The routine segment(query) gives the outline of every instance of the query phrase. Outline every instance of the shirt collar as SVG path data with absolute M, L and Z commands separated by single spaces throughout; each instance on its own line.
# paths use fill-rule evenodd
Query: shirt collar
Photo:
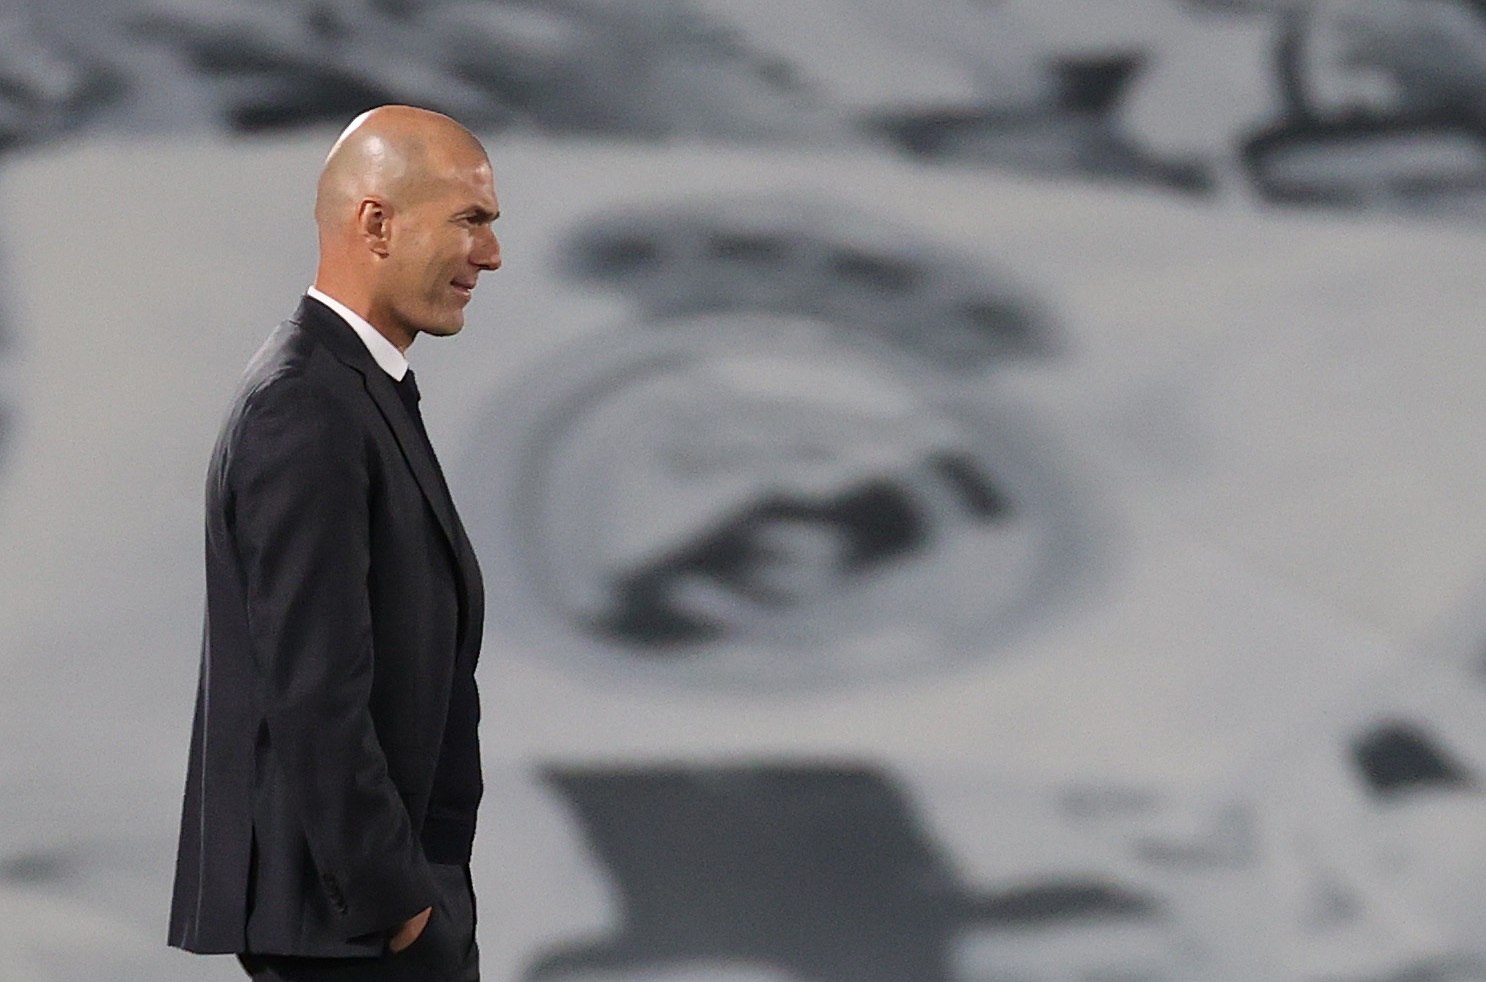
M 312 286 L 307 289 L 307 295 L 324 304 L 340 316 L 353 329 L 378 365 L 395 381 L 401 381 L 409 369 L 409 362 L 400 350 L 363 318 L 340 302 Z

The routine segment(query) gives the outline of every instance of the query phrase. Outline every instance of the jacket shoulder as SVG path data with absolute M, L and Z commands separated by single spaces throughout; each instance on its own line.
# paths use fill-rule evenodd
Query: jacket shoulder
M 330 444 L 345 446 L 345 438 L 359 429 L 370 405 L 362 372 L 348 364 L 295 321 L 286 321 L 272 333 L 246 367 L 220 430 L 214 450 L 212 472 L 218 479 L 225 477 L 226 468 L 246 447 L 260 445 L 263 439 L 280 440 L 287 433 L 295 433 Z
M 292 319 L 283 323 L 271 334 L 245 369 L 234 402 L 233 417 L 239 417 L 252 410 L 272 407 L 284 401 L 321 404 L 328 412 L 339 408 L 344 411 L 354 408 L 354 400 L 365 397 L 364 374 L 332 351 L 313 333 Z

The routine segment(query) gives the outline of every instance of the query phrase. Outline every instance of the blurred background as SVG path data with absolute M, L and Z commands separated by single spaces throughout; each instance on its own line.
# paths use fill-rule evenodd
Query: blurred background
M 166 950 L 165 921 L 198 655 L 203 467 L 240 369 L 313 275 L 312 184 L 329 143 L 352 115 L 381 102 L 412 102 L 453 113 L 485 139 L 496 167 L 506 268 L 484 280 L 459 339 L 415 346 L 429 427 L 486 570 L 490 609 L 481 672 L 488 791 L 474 857 L 486 978 L 539 982 L 1482 982 L 1486 951 L 1486 414 L 1486 4 L 1470 0 L 181 0 L 5 0 L 0 6 L 0 931 L 3 982 L 180 982 L 240 977 L 234 963 Z

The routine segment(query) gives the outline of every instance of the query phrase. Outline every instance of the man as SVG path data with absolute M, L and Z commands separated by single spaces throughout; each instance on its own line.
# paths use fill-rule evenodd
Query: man
M 484 616 L 480 573 L 421 421 L 405 353 L 418 334 L 456 335 L 479 274 L 502 263 L 491 225 L 499 213 L 490 164 L 477 139 L 447 116 L 391 105 L 359 116 L 332 146 L 319 181 L 315 206 L 321 256 L 313 288 L 252 361 L 219 438 L 208 474 L 206 525 L 206 625 L 170 926 L 170 944 L 199 953 L 236 953 L 252 978 L 267 980 L 475 980 L 478 976 L 469 857 L 481 790 L 474 672 Z

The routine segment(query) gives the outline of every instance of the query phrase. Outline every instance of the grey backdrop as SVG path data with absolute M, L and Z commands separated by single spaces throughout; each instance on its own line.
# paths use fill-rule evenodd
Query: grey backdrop
M 312 182 L 330 139 L 359 108 L 400 99 L 454 111 L 486 139 L 497 171 L 506 268 L 485 278 L 460 338 L 414 346 L 430 429 L 488 574 L 490 613 L 482 672 L 488 793 L 475 860 L 487 977 L 502 981 L 955 982 L 1469 982 L 1486 978 L 1486 523 L 1476 514 L 1485 478 L 1486 14 L 1469 0 L 1036 0 L 733 2 L 718 0 L 375 0 L 66 3 L 0 9 L 0 748 L 0 981 L 231 979 L 235 966 L 164 949 L 164 922 L 197 656 L 204 460 L 239 369 L 313 274 Z

